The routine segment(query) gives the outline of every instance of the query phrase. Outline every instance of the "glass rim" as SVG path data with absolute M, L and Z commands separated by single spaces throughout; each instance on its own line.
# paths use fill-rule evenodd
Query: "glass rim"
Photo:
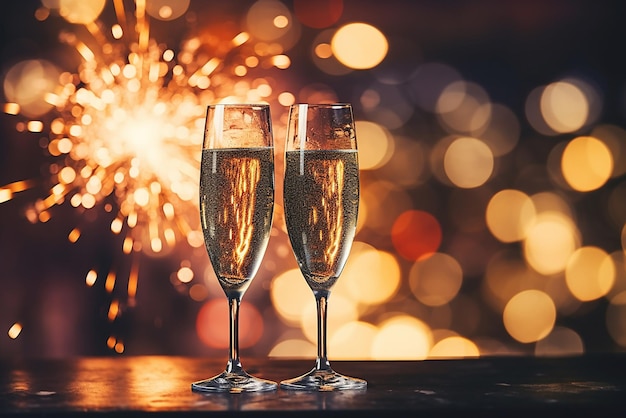
M 316 103 L 312 104 L 308 103 L 296 103 L 289 106 L 292 108 L 297 108 L 300 106 L 306 105 L 309 108 L 322 108 L 337 109 L 348 108 L 352 107 L 352 103 L 338 102 L 336 103 Z
M 207 105 L 207 109 L 214 109 L 220 106 L 234 108 L 256 108 L 263 109 L 268 108 L 271 106 L 269 104 L 265 103 L 216 103 L 218 104 L 213 104 Z

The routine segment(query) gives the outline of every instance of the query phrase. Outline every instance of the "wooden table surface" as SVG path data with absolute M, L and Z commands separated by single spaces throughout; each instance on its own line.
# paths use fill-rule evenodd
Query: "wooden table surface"
M 528 418 L 565 416 L 612 417 L 626 417 L 626 353 L 563 358 L 502 357 L 456 360 L 394 361 L 333 361 L 332 366 L 339 372 L 366 379 L 369 387 L 363 391 L 319 392 L 298 392 L 282 390 L 257 394 L 201 394 L 190 391 L 191 382 L 212 376 L 224 370 L 225 361 L 216 359 L 169 357 L 127 357 L 0 361 L 0 416 L 37 416 L 58 417 L 86 415 L 107 416 L 181 416 L 185 415 L 304 416 L 379 416 L 391 412 L 394 416 L 445 417 L 523 416 Z M 304 373 L 312 367 L 313 360 L 244 359 L 244 366 L 251 374 L 277 381 Z

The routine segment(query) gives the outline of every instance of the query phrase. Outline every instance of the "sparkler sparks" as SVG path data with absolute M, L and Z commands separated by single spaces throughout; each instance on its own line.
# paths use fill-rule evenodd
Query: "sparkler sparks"
M 7 75 L 9 103 L 4 106 L 5 113 L 30 117 L 34 120 L 18 123 L 18 131 L 49 132 L 46 149 L 56 160 L 50 166 L 50 193 L 36 201 L 26 210 L 26 216 L 33 223 L 48 221 L 55 206 L 68 202 L 75 208 L 89 210 L 99 206 L 114 214 L 110 227 L 111 233 L 123 235 L 122 254 L 133 258 L 122 298 L 112 297 L 107 316 L 112 323 L 126 306 L 133 305 L 138 283 L 140 267 L 135 254 L 164 255 L 181 244 L 196 248 L 204 245 L 197 214 L 199 164 L 206 105 L 215 102 L 268 102 L 273 90 L 269 81 L 263 78 L 249 80 L 244 77 L 262 62 L 274 63 L 275 58 L 253 47 L 249 33 L 241 32 L 232 36 L 199 35 L 184 40 L 179 50 L 172 49 L 151 37 L 145 1 L 136 0 L 133 15 L 129 14 L 122 1 L 113 1 L 117 22 L 107 27 L 103 21 L 66 15 L 61 7 L 59 11 L 69 22 L 81 24 L 88 30 L 85 37 L 68 31 L 60 34 L 60 41 L 74 49 L 82 60 L 76 70 L 61 72 L 44 60 L 33 60 L 19 64 L 21 70 Z M 22 180 L 0 187 L 0 203 L 10 201 L 15 193 L 34 187 L 35 180 Z M 119 286 L 114 265 L 110 271 L 102 273 L 105 290 L 112 295 Z M 93 268 L 86 275 L 87 286 L 95 286 L 100 274 Z M 68 240 L 74 243 L 81 238 L 81 230 L 77 225 L 68 233 Z M 28 100 L 20 95 L 26 86 L 42 100 Z M 119 343 L 107 344 L 119 352 Z M 40 80 L 35 89 L 29 80 Z M 37 17 L 49 15 L 39 9 Z M 47 119 L 45 123 L 34 118 Z

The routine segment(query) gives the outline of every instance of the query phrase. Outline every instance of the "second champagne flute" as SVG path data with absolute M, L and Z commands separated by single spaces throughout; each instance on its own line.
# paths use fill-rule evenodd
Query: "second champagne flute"
M 229 105 L 219 104 L 208 107 L 202 153 L 200 184 L 200 214 L 205 243 L 213 269 L 228 300 L 230 321 L 230 348 L 226 370 L 215 377 L 192 383 L 192 390 L 204 392 L 252 392 L 273 390 L 277 388 L 277 383 L 250 376 L 243 368 L 239 357 L 238 340 L 239 305 L 258 269 L 268 244 L 272 222 L 274 198 L 274 153 L 269 105 Z
M 364 380 L 341 375 L 331 368 L 327 355 L 327 303 L 331 288 L 338 278 L 346 262 L 356 230 L 357 216 L 359 201 L 359 174 L 356 138 L 351 104 L 315 105 L 301 104 L 291 106 L 290 111 L 285 154 L 284 195 L 285 218 L 289 238 L 300 269 L 315 297 L 317 305 L 317 356 L 315 367 L 303 376 L 280 382 L 281 387 L 286 389 L 328 391 L 350 389 L 363 389 L 368 384 Z

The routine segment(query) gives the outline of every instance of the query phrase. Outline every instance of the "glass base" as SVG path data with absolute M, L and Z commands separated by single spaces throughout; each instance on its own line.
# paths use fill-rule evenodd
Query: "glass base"
M 279 382 L 281 388 L 291 390 L 318 391 L 358 390 L 367 388 L 367 381 L 360 379 L 342 375 L 330 369 L 319 370 L 315 369 L 299 377 Z
M 195 382 L 191 384 L 192 390 L 197 392 L 214 393 L 225 393 L 260 392 L 277 390 L 277 383 L 267 380 L 254 377 L 244 372 L 235 373 L 225 371 L 220 374 L 211 378 L 204 380 Z

